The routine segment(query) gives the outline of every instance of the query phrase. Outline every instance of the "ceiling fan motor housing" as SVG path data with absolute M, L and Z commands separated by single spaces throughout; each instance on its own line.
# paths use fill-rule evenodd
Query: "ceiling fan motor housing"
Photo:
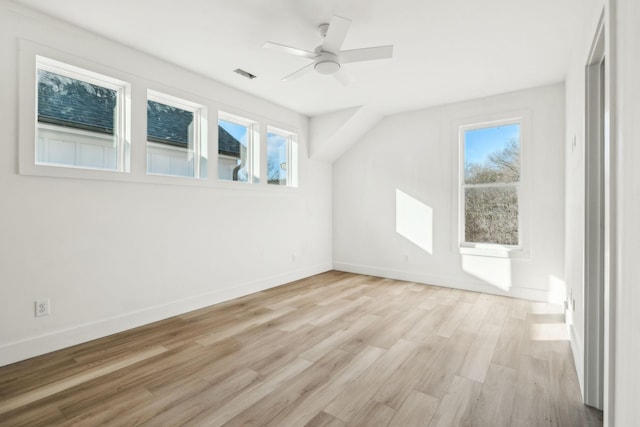
M 322 51 L 317 59 L 316 59 L 314 68 L 318 73 L 327 75 L 336 73 L 340 69 L 340 65 L 338 57 L 334 54 L 326 51 Z

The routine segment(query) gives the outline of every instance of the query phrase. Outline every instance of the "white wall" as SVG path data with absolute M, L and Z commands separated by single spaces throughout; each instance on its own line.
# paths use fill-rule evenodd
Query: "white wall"
M 331 269 L 331 166 L 309 160 L 306 145 L 309 118 L 115 43 L 4 1 L 0 1 L 0 130 L 0 360 L 1 365 L 314 274 Z M 19 39 L 26 39 L 130 75 L 140 104 L 134 107 L 131 175 L 138 177 L 131 182 L 18 175 L 19 119 Z M 145 97 L 147 84 L 176 90 L 224 106 L 224 110 L 249 115 L 260 122 L 300 132 L 300 176 L 298 189 L 276 188 L 263 183 L 258 186 L 217 182 L 215 176 L 209 176 L 210 185 L 181 185 L 178 178 L 155 177 L 145 184 Z M 47 317 L 34 318 L 34 300 L 50 297 L 53 313 Z M 210 129 L 216 130 L 216 114 L 209 112 Z M 217 153 L 211 145 L 208 152 Z
M 616 0 L 613 14 L 615 21 L 615 99 L 614 121 L 616 176 L 616 240 L 614 274 L 616 288 L 614 297 L 615 303 L 614 372 L 615 384 L 613 396 L 615 400 L 611 410 L 616 427 L 638 425 L 640 418 L 640 370 L 637 365 L 640 358 L 640 311 L 638 307 L 640 300 L 640 263 L 638 259 L 640 236 L 640 53 L 638 48 L 640 41 L 640 3 L 636 0 Z
M 333 241 L 334 265 L 337 269 L 434 284 L 543 300 L 563 300 L 564 216 L 564 86 L 559 84 L 386 117 L 333 165 Z M 527 188 L 523 191 L 524 201 L 530 210 L 524 225 L 526 253 L 524 257 L 500 258 L 469 256 L 462 257 L 457 246 L 457 177 L 455 169 L 457 160 L 457 123 L 509 116 L 513 111 L 526 112 L 531 127 L 523 130 L 523 173 Z M 427 219 L 419 228 L 432 230 L 431 254 L 428 245 L 418 246 L 396 232 L 396 190 L 405 194 L 421 209 L 432 214 L 432 229 Z M 427 233 L 422 238 L 429 240 Z

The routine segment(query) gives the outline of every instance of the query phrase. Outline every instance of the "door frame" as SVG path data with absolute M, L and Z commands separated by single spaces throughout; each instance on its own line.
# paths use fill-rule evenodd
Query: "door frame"
M 600 409 L 604 409 L 605 383 L 605 359 L 609 357 L 605 353 L 605 319 L 610 311 L 605 302 L 609 301 L 610 244 L 609 239 L 611 235 L 611 171 L 609 164 L 611 153 L 609 129 L 610 115 L 609 81 L 607 74 L 610 69 L 606 55 L 604 13 L 596 31 L 585 69 L 585 118 L 585 230 L 584 275 L 585 314 L 584 321 L 585 340 L 584 361 L 584 391 L 583 395 L 585 404 Z

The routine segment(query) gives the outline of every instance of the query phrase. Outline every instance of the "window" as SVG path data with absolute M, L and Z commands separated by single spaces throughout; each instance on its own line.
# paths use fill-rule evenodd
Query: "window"
M 297 168 L 297 150 L 295 134 L 282 130 L 271 127 L 269 127 L 267 133 L 267 179 L 269 184 L 289 186 L 296 186 Z
M 220 180 L 254 183 L 259 182 L 259 163 L 260 159 L 259 148 L 259 141 L 256 122 L 240 117 L 220 112 L 218 123 L 218 176 Z
M 207 178 L 207 151 L 205 134 L 206 114 L 205 107 L 157 92 L 149 91 L 147 103 L 147 173 L 172 176 Z
M 482 125 L 463 126 L 460 130 L 462 156 L 460 201 L 462 246 L 491 245 L 499 245 L 509 247 L 521 247 L 521 212 L 520 207 L 521 159 L 521 124 L 519 120 L 511 120 L 502 122 Z
M 125 109 L 125 100 L 129 92 L 129 86 L 124 82 L 43 57 L 36 56 L 37 88 L 37 110 L 35 164 L 120 171 L 129 171 L 129 143 L 126 137 L 128 124 L 128 113 Z

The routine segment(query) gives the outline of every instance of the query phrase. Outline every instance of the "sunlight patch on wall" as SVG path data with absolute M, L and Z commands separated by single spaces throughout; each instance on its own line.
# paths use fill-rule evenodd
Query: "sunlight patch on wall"
M 503 291 L 509 291 L 512 285 L 511 262 L 510 258 L 498 257 L 494 257 L 471 255 L 462 255 L 462 267 L 463 271 Z
M 433 254 L 433 210 L 432 208 L 400 190 L 396 189 L 396 232 L 422 249 L 430 254 Z
M 565 281 L 553 275 L 549 275 L 549 292 L 548 301 L 555 304 L 563 304 L 566 299 L 566 286 Z

